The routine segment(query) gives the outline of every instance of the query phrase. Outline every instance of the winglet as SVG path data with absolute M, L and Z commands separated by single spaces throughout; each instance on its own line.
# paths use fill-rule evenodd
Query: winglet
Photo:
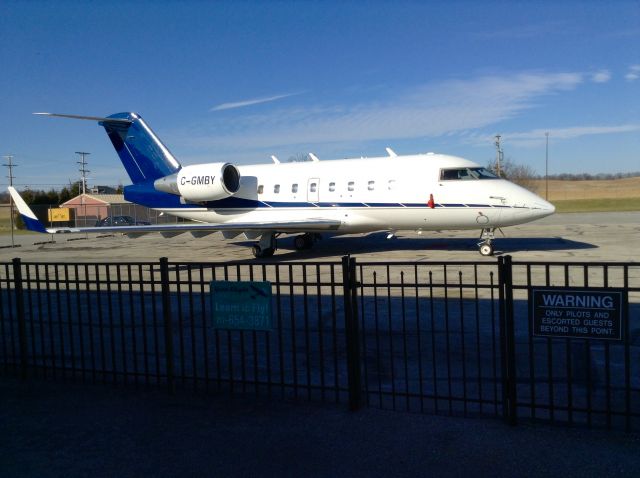
M 18 193 L 16 189 L 10 186 L 8 189 L 11 196 L 17 207 L 22 219 L 28 230 L 43 233 L 47 233 L 47 231 L 43 224 L 39 221 L 35 215 Z

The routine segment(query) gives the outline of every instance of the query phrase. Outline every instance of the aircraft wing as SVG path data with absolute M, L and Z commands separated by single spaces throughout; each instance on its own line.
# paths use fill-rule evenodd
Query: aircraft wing
M 179 234 L 183 232 L 205 233 L 220 231 L 235 231 L 239 233 L 247 231 L 269 231 L 289 233 L 312 231 L 328 231 L 335 230 L 341 225 L 340 221 L 332 219 L 308 219 L 274 222 L 263 221 L 245 222 L 211 223 L 197 223 L 199 222 L 148 225 L 98 227 L 72 227 L 46 228 L 30 209 L 14 187 L 8 187 L 9 191 L 28 230 L 43 233 L 105 233 L 116 232 L 135 236 L 154 232 L 158 232 L 168 235 Z

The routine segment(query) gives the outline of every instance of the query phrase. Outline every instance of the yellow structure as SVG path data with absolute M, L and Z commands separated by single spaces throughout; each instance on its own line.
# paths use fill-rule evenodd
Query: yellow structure
M 70 208 L 53 208 L 48 210 L 48 218 L 50 222 L 66 222 L 70 221 Z

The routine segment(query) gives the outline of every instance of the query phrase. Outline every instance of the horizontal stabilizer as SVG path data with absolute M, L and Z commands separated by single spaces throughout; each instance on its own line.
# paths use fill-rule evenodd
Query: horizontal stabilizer
M 118 123 L 122 123 L 131 124 L 132 122 L 131 120 L 123 118 L 109 118 L 105 117 L 85 116 L 78 115 L 62 114 L 42 112 L 32 113 L 35 115 L 58 117 L 74 119 L 86 120 L 104 122 Z

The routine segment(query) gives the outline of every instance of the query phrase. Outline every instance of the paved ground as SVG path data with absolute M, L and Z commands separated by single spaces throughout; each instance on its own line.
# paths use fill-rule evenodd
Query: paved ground
M 162 391 L 127 390 L 96 386 L 27 382 L 3 378 L 0 385 L 0 477 L 201 476 L 491 476 L 563 476 L 567 477 L 640 476 L 640 436 L 617 432 L 595 431 L 526 424 L 512 428 L 497 420 L 453 418 L 366 409 L 353 414 L 338 406 L 271 402 L 215 396 L 199 397 L 188 394 L 168 395 Z
M 127 390 L 99 387 L 19 381 L 2 378 L 0 386 L 0 476 L 230 476 L 553 476 L 640 476 L 640 436 L 612 432 L 571 429 L 532 424 L 510 428 L 495 420 L 450 418 L 366 409 L 354 414 L 335 406 L 283 403 L 186 394 L 170 397 L 162 391 Z M 496 240 L 496 249 L 519 260 L 601 260 L 640 261 L 640 212 L 607 214 L 559 214 L 533 224 L 505 229 L 506 238 Z M 48 236 L 16 236 L 22 247 L 0 249 L 0 262 L 19 256 L 25 261 L 101 261 L 154 260 L 167 255 L 171 260 L 229 261 L 250 259 L 249 241 L 224 241 L 219 234 L 196 240 L 187 235 L 166 239 L 154 234 L 134 241 L 120 236 L 74 241 L 58 236 L 55 244 L 32 245 Z M 408 260 L 485 260 L 476 252 L 474 231 L 404 235 L 389 243 L 382 234 L 325 239 L 313 250 L 297 254 L 285 240 L 273 260 L 334 260 L 348 252 L 362 261 Z M 2 236 L 0 245 L 10 244 L 10 236 Z
M 495 244 L 496 253 L 510 254 L 517 260 L 568 261 L 640 261 L 640 212 L 618 213 L 558 214 L 527 225 L 504 228 L 505 238 L 499 234 Z M 186 234 L 166 239 L 157 234 L 152 234 L 136 239 L 121 236 L 81 238 L 76 235 L 56 235 L 54 244 L 32 244 L 38 242 L 50 240 L 51 235 L 16 235 L 16 242 L 23 245 L 18 248 L 0 248 L 0 262 L 19 257 L 26 261 L 101 261 L 156 260 L 164 255 L 175 261 L 236 261 L 252 259 L 250 248 L 253 242 L 240 239 L 225 241 L 219 233 L 198 239 Z M 402 233 L 398 239 L 387 240 L 384 233 L 326 238 L 309 251 L 297 252 L 293 248 L 291 239 L 285 238 L 279 241 L 279 249 L 271 260 L 280 261 L 319 261 L 336 260 L 348 252 L 361 261 L 378 261 L 395 260 L 400 261 L 495 260 L 480 256 L 476 247 L 478 231 L 442 232 L 425 233 L 421 236 L 414 233 Z M 11 238 L 7 235 L 0 237 L 0 245 L 11 245 Z

